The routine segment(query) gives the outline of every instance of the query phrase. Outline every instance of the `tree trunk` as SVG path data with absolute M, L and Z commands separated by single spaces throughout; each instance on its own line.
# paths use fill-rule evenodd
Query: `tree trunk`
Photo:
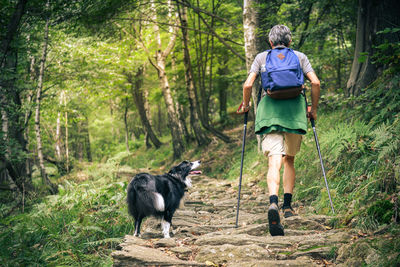
M 219 67 L 217 71 L 218 74 L 217 87 L 218 92 L 219 96 L 219 109 L 220 121 L 222 124 L 226 124 L 228 120 L 227 109 L 227 88 L 229 85 L 228 78 L 227 80 L 226 75 L 228 75 L 229 70 L 227 65 L 228 61 L 228 58 L 225 58 L 222 63 Z
M 27 104 L 29 107 L 27 111 L 25 112 L 24 125 L 25 128 L 24 133 L 24 138 L 28 148 L 29 146 L 29 128 L 28 124 L 32 114 L 32 108 L 31 108 L 33 101 L 34 94 L 34 90 L 30 89 L 28 89 L 28 95 L 26 99 Z M 30 75 L 30 80 L 33 86 L 34 81 L 36 78 L 35 71 L 34 66 L 35 68 L 35 57 L 31 55 L 30 72 L 29 77 Z M 32 174 L 32 170 L 33 160 L 28 156 L 25 163 L 27 178 L 28 176 L 31 181 Z M 29 40 L 31 38 L 28 38 L 28 42 Z
M 243 17 L 244 39 L 245 44 L 246 66 L 248 72 L 249 72 L 252 64 L 257 54 L 257 40 L 256 31 L 258 23 L 257 18 L 258 15 L 256 9 L 257 0 L 244 0 L 243 9 Z M 257 108 L 257 88 L 258 82 L 254 82 L 252 89 L 252 97 L 254 110 L 254 114 L 256 114 Z M 258 145 L 258 151 L 261 152 L 261 136 L 256 134 Z
M 92 162 L 91 145 L 90 140 L 89 125 L 89 121 L 87 116 L 85 114 L 84 119 L 83 123 L 82 121 L 84 133 L 83 135 L 84 141 L 85 155 L 88 162 Z
M 399 41 L 399 33 L 387 34 L 386 35 L 382 34 L 377 37 L 377 32 L 386 28 L 392 28 L 398 26 L 400 23 L 400 3 L 396 0 L 384 0 L 380 1 L 376 0 L 359 0 L 356 37 L 356 41 L 354 54 L 354 58 L 350 75 L 347 85 L 347 94 L 348 96 L 352 95 L 357 96 L 361 94 L 361 90 L 367 87 L 379 75 L 379 71 L 386 67 L 379 64 L 373 64 L 373 57 L 377 51 L 376 47 L 386 41 Z
M 146 117 L 148 121 L 149 125 L 153 125 L 151 116 L 150 107 L 148 99 L 149 96 L 149 92 L 147 88 L 144 88 L 144 98 L 142 94 L 142 96 L 144 108 L 146 113 Z M 145 131 L 145 144 L 148 149 L 151 148 L 151 142 L 150 144 L 151 139 L 149 135 L 149 132 Z M 137 79 L 141 79 L 140 90 L 142 90 L 143 81 L 142 83 L 143 78 L 142 76 L 140 77 L 136 77 Z M 145 67 L 144 65 L 143 70 L 141 76 L 145 71 Z
M 127 120 L 128 114 L 128 99 L 126 96 L 125 101 L 124 117 L 125 133 L 125 143 L 127 152 L 130 153 L 129 144 L 129 129 Z
M 147 112 L 145 108 L 144 100 L 142 91 L 143 79 L 143 67 L 140 67 L 135 75 L 135 79 L 133 79 L 133 75 L 130 73 L 124 73 L 128 81 L 131 85 L 131 92 L 137 109 L 139 114 L 140 119 L 145 130 L 154 146 L 158 149 L 162 144 L 154 133 L 147 117 Z
M 203 130 L 200 125 L 200 122 L 195 94 L 195 85 L 193 79 L 193 72 L 191 64 L 188 41 L 189 41 L 187 28 L 188 28 L 186 7 L 180 8 L 178 3 L 178 8 L 181 27 L 183 43 L 183 50 L 184 54 L 183 57 L 185 69 L 185 74 L 186 88 L 189 102 L 190 120 L 191 126 L 194 132 L 196 140 L 199 146 L 205 145 L 209 143 L 210 141 L 205 134 Z
M 48 38 L 49 24 L 50 20 L 48 18 L 45 25 L 44 42 L 42 52 L 42 56 L 40 64 L 40 71 L 38 79 L 37 93 L 36 98 L 35 124 L 35 129 L 37 145 L 37 150 L 39 162 L 39 166 L 42 178 L 44 184 L 49 187 L 49 191 L 54 194 L 58 193 L 57 186 L 52 183 L 49 179 L 46 172 L 44 164 L 44 160 L 42 148 L 41 132 L 40 125 L 40 111 L 41 95 L 43 84 L 44 75 L 45 69 L 45 65 L 47 54 Z
M 14 171 L 9 164 L 9 157 L 11 153 L 9 146 L 8 147 L 9 141 L 8 136 L 9 128 L 9 124 L 7 112 L 2 108 L 5 106 L 5 102 L 3 99 L 4 95 L 0 95 L 0 108 L 2 127 L 2 132 L 3 134 L 2 139 L 0 144 L 1 144 L 5 147 L 6 147 L 4 155 L 4 158 L 0 158 L 0 175 L 4 173 L 4 174 L 9 181 L 10 185 L 9 185 L 11 189 L 16 188 L 21 192 L 23 191 L 23 187 L 18 185 L 15 178 L 13 180 L 13 177 L 9 175 L 14 172 Z M 10 169 L 11 167 L 11 172 L 7 169 Z
M 61 154 L 61 111 L 59 110 L 57 114 L 56 129 L 56 144 L 55 142 L 56 157 L 58 161 L 61 161 L 62 157 Z M 62 100 L 63 96 L 62 96 L 64 92 L 62 91 L 60 97 L 60 101 L 59 99 L 60 108 L 62 105 Z
M 165 66 L 166 66 L 166 58 L 171 52 L 175 44 L 176 38 L 175 33 L 171 34 L 169 42 L 167 48 L 162 52 L 162 46 L 160 30 L 158 25 L 154 23 L 154 32 L 157 43 L 158 49 L 156 52 L 156 67 L 158 74 L 158 76 L 163 94 L 164 100 L 166 106 L 168 119 L 168 125 L 171 131 L 174 159 L 180 158 L 180 157 L 184 151 L 184 145 L 181 132 L 180 133 L 178 118 L 171 92 Z M 154 21 L 157 21 L 157 12 L 155 8 L 154 4 L 152 4 L 153 10 L 153 17 Z
M 15 8 L 15 10 L 10 20 L 7 28 L 7 32 L 3 39 L 1 43 L 1 49 L 0 54 L 1 58 L 0 63 L 0 67 L 2 67 L 6 60 L 7 55 L 10 48 L 10 45 L 14 37 L 17 32 L 21 19 L 25 12 L 25 8 L 27 1 L 28 0 L 19 0 Z

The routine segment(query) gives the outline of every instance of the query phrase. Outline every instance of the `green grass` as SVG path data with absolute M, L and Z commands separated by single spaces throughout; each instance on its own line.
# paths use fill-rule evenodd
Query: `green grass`
M 0 239 L 2 266 L 112 266 L 110 253 L 121 241 L 123 236 L 131 232 L 133 228 L 133 220 L 128 217 L 125 202 L 125 193 L 127 182 L 116 181 L 114 176 L 110 176 L 109 165 L 101 168 L 98 164 L 96 178 L 91 178 L 81 183 L 65 180 L 59 188 L 61 192 L 57 195 L 49 196 L 38 203 L 29 206 L 26 212 L 0 219 Z

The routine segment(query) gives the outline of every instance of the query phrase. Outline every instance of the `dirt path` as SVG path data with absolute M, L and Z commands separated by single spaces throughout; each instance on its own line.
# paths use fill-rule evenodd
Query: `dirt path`
M 282 218 L 285 229 L 285 236 L 272 237 L 268 232 L 267 209 L 268 197 L 261 188 L 254 184 L 247 184 L 242 190 L 242 199 L 239 220 L 240 226 L 235 228 L 237 197 L 237 182 L 222 181 L 203 176 L 193 177 L 193 186 L 186 195 L 184 207 L 177 211 L 172 223 L 171 239 L 163 239 L 160 228 L 160 222 L 155 219 L 147 219 L 142 228 L 142 237 L 138 238 L 127 235 L 117 251 L 113 252 L 114 266 L 271 266 L 321 266 L 332 265 L 331 260 L 337 250 L 341 245 L 350 241 L 352 236 L 344 230 L 330 229 L 329 224 L 330 217 L 320 215 L 304 216 L 300 209 L 300 215 L 286 219 Z

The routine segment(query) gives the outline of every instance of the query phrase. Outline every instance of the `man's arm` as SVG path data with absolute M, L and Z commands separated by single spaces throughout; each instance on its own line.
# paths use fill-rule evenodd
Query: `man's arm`
M 250 102 L 252 87 L 256 78 L 257 78 L 257 74 L 252 72 L 251 72 L 245 82 L 243 86 L 243 106 L 239 113 L 243 113 L 248 111 L 250 108 L 249 104 Z
M 314 119 L 315 121 L 317 118 L 317 113 L 318 103 L 320 95 L 320 82 L 318 78 L 315 73 L 316 72 L 311 71 L 306 74 L 306 78 L 311 82 L 311 96 L 312 102 L 311 100 L 312 107 L 311 105 L 311 110 L 308 115 Z

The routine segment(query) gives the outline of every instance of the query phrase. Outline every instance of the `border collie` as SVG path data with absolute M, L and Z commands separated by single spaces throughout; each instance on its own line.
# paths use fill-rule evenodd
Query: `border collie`
M 170 238 L 169 230 L 174 213 L 179 206 L 180 202 L 184 195 L 185 189 L 191 187 L 191 179 L 187 176 L 191 174 L 198 174 L 202 172 L 193 170 L 200 166 L 201 161 L 190 162 L 188 161 L 184 161 L 172 168 L 168 173 L 161 175 L 153 175 L 146 173 L 139 173 L 132 179 L 127 189 L 127 200 L 129 213 L 135 218 L 135 231 L 134 236 L 139 236 L 141 223 L 144 218 L 150 216 L 154 216 L 162 219 L 161 223 L 162 231 L 164 238 Z

